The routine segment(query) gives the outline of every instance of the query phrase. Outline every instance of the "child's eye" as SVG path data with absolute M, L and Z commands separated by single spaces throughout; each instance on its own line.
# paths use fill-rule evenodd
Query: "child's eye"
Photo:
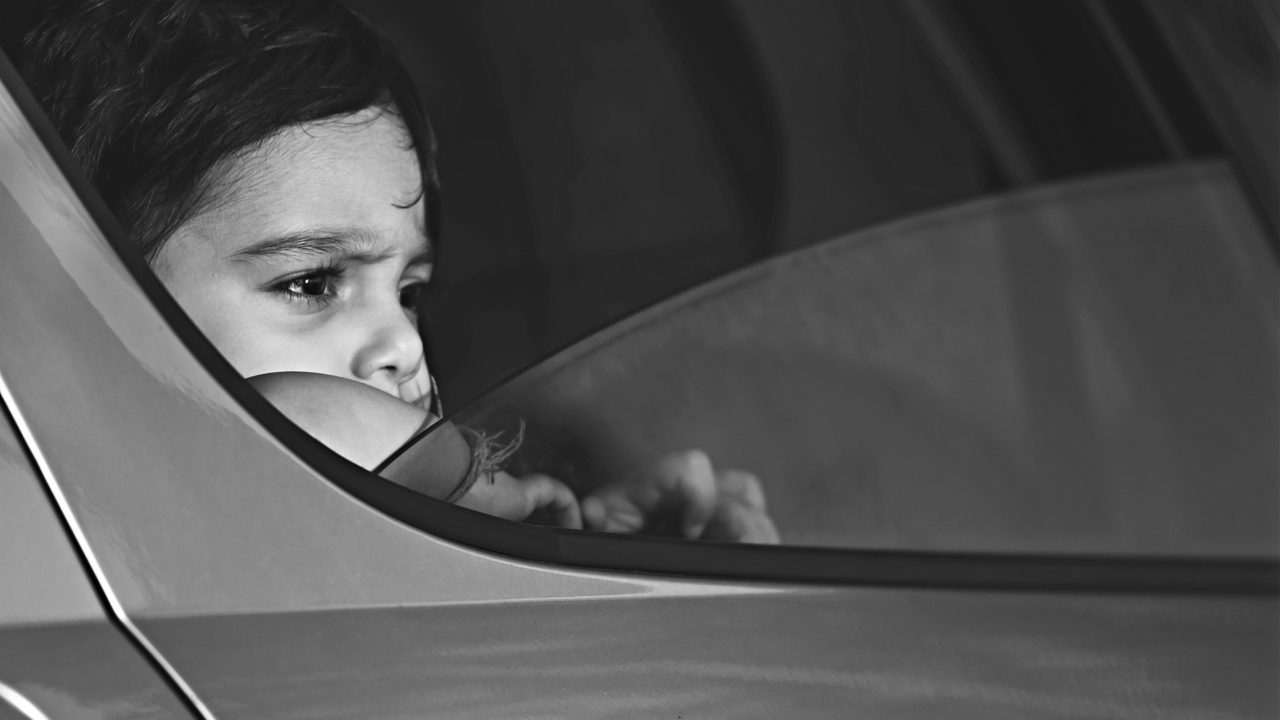
M 330 278 L 318 276 L 309 276 L 292 281 L 288 286 L 289 291 L 301 295 L 315 297 L 329 294 L 330 286 Z
M 424 283 L 415 283 L 402 287 L 399 292 L 399 298 L 401 306 L 407 309 L 414 310 L 418 309 L 418 303 Z
M 326 268 L 321 270 L 311 271 L 305 274 L 281 281 L 273 286 L 272 290 L 283 296 L 286 300 L 304 302 L 317 309 L 325 307 L 336 298 L 339 284 L 342 274 L 341 270 L 336 268 Z

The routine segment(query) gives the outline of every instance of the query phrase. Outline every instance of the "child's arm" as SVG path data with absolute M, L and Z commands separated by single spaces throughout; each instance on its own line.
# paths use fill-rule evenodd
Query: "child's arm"
M 414 435 L 428 417 L 426 411 L 358 382 L 328 375 L 302 372 L 277 372 L 248 378 L 249 383 L 283 414 L 305 431 L 339 454 L 365 469 L 373 469 Z
M 768 513 L 759 481 L 747 472 L 715 470 L 706 454 L 695 450 L 668 454 L 630 477 L 603 484 L 582 501 L 587 528 L 612 532 L 647 532 L 734 542 L 778 543 L 778 533 Z M 373 470 L 417 433 L 427 419 L 426 411 L 361 383 L 333 376 L 296 372 L 284 372 L 253 377 L 248 380 L 285 415 L 318 440 L 361 467 Z M 477 478 L 454 503 L 518 522 L 533 517 L 565 527 L 583 527 L 578 500 L 567 486 L 552 477 L 534 474 L 520 479 L 498 470 Z M 454 427 L 445 423 L 408 449 L 420 457 L 391 463 L 383 477 L 437 499 L 449 499 L 469 472 L 471 448 Z
M 250 377 L 249 382 L 286 417 L 334 451 L 366 469 L 374 469 L 413 437 L 428 419 L 426 411 L 361 383 L 328 375 L 297 372 L 283 372 Z M 470 487 L 454 502 L 458 505 L 519 522 L 533 517 L 552 524 L 579 529 L 582 525 L 576 496 L 561 482 L 543 474 L 517 478 L 496 470 L 474 479 Z M 389 475 L 389 479 L 437 499 L 449 498 L 468 475 L 471 458 L 470 447 L 453 426 L 444 423 L 420 442 L 432 444 L 422 462 L 411 464 L 422 471 Z
M 577 498 L 565 484 L 547 475 L 537 474 L 515 477 L 503 471 L 495 471 L 488 477 L 479 478 L 455 504 L 507 519 L 532 522 L 576 529 L 582 529 L 582 519 Z

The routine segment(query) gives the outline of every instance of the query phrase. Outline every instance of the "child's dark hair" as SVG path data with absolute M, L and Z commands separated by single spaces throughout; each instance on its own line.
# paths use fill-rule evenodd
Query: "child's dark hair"
M 374 105 L 399 114 L 419 156 L 429 236 L 438 242 L 439 201 L 434 138 L 418 92 L 389 40 L 360 16 L 329 0 L 84 0 L 64 4 L 27 36 L 23 66 L 27 82 L 86 173 L 145 257 L 153 262 L 163 243 L 209 199 L 208 174 L 217 162 L 261 141 L 284 126 L 352 113 Z

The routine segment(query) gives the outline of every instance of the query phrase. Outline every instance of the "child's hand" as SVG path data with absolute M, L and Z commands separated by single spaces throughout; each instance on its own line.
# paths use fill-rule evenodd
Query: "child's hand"
M 756 475 L 736 470 L 730 470 L 717 473 L 717 484 L 718 494 L 715 512 L 701 535 L 700 539 L 765 544 L 780 544 L 780 536 L 767 510 L 766 501 L 762 486 Z
M 602 486 L 584 499 L 581 508 L 571 489 L 556 479 L 539 473 L 518 478 L 501 471 L 479 477 L 456 504 L 514 521 L 540 522 L 574 529 L 584 527 L 611 532 L 644 532 L 723 541 L 778 543 L 778 534 L 768 514 L 759 481 L 747 472 L 714 470 L 706 454 L 697 450 L 669 454 L 634 477 Z M 333 450 L 365 468 L 373 468 L 415 434 L 426 418 L 426 411 L 358 382 L 332 376 L 290 372 L 257 376 L 248 380 L 287 417 Z M 427 438 L 438 443 L 428 449 L 433 461 L 390 479 L 424 494 L 444 500 L 467 471 L 467 444 L 447 423 Z
M 691 539 L 777 544 L 780 536 L 767 512 L 764 493 L 759 480 L 749 473 L 735 470 L 715 471 L 707 454 L 698 449 L 668 454 L 630 478 L 603 485 L 582 500 L 583 521 L 588 529 L 610 532 L 674 535 Z
M 463 496 L 455 501 L 457 505 L 513 521 L 530 521 L 574 529 L 582 529 L 582 519 L 577 498 L 569 488 L 561 482 L 547 475 L 533 474 L 517 478 L 505 472 L 499 471 L 489 476 L 479 478 Z

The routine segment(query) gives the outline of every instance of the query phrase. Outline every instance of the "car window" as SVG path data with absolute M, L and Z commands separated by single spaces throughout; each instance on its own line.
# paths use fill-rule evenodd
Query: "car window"
M 985 199 L 855 233 L 762 263 L 668 300 L 543 362 L 455 415 L 454 422 L 498 432 L 528 426 L 518 462 L 587 486 L 641 471 L 648 459 L 674 447 L 702 447 L 719 466 L 757 473 L 784 542 L 845 547 L 951 551 L 1222 555 L 1266 553 L 1274 539 L 1274 504 L 1257 502 L 1276 495 L 1274 336 L 1268 286 L 1251 286 L 1250 271 L 1202 245 L 1203 241 L 1264 243 L 1226 167 L 1208 163 L 1129 172 Z
M 477 229 L 510 213 L 463 215 L 448 240 L 465 246 L 433 292 L 430 336 L 451 407 L 501 372 L 712 274 L 753 266 L 651 310 L 552 358 L 468 407 L 454 421 L 513 434 L 524 419 L 526 443 L 514 461 L 591 485 L 673 447 L 703 447 L 717 461 L 759 473 L 793 543 L 904 548 L 1130 552 L 1255 552 L 1270 542 L 1268 512 L 1238 523 L 1257 497 L 1271 497 L 1276 459 L 1264 430 L 1276 426 L 1270 388 L 1273 240 L 1177 52 L 1178 39 L 1162 31 L 1183 9 L 1144 10 L 1099 3 L 1060 4 L 1034 12 L 1016 3 L 811 3 L 800 9 L 740 1 L 684 11 L 662 4 L 609 8 L 511 3 L 456 10 L 465 41 L 405 43 L 428 54 L 441 87 L 455 92 L 465 57 L 516 117 L 505 125 L 467 125 L 465 101 L 455 103 L 460 135 L 503 136 L 519 166 L 502 173 L 487 144 L 458 176 L 504 177 L 525 218 L 512 229 Z M 502 276 L 489 261 L 495 252 L 515 258 Z
M 442 176 L 449 178 L 442 255 L 448 254 L 427 297 L 429 334 L 446 404 L 455 406 L 529 363 L 652 302 L 743 265 L 907 212 L 992 191 L 1010 183 L 907 17 L 891 3 L 809 3 L 794 9 L 767 3 L 447 3 L 440 16 L 430 7 L 373 1 L 365 6 L 374 17 L 388 16 L 441 108 Z
M 756 476 L 783 543 L 867 549 L 1236 556 L 1268 554 L 1276 538 L 1275 407 L 1274 234 L 1219 125 L 1215 125 L 1154 16 L 1084 2 L 1034 16 L 1015 3 L 812 3 L 792 12 L 765 2 L 623 5 L 523 2 L 409 4 L 371 1 L 354 4 L 395 37 L 431 106 L 441 146 L 445 230 L 420 325 L 451 428 L 522 442 L 499 447 L 512 474 L 547 473 L 582 495 L 671 452 L 698 451 L 717 466 Z M 550 357 L 482 397 L 481 390 L 550 353 Z
M 1064 3 L 1032 11 L 1018 3 L 886 2 L 814 2 L 795 9 L 765 2 L 607 4 L 511 2 L 361 5 L 395 33 L 437 107 L 446 201 L 441 265 L 427 296 L 427 332 L 446 403 L 454 407 L 528 364 L 636 310 L 734 268 L 913 212 L 1043 182 L 1117 169 L 1214 156 L 1223 143 L 1158 30 L 1157 18 L 1115 3 Z
M 484 223 L 513 223 L 510 213 L 464 215 L 447 240 L 464 246 L 431 295 L 430 335 L 449 406 L 525 361 L 712 275 L 729 273 L 557 354 L 466 407 L 453 421 L 511 435 L 526 428 L 516 467 L 553 472 L 581 488 L 632 472 L 670 448 L 702 447 L 715 462 L 760 476 L 785 541 L 798 544 L 907 549 L 1183 554 L 1264 554 L 1274 540 L 1276 487 L 1275 411 L 1275 232 L 1230 147 L 1237 138 L 1215 119 L 1171 23 L 1184 23 L 1191 4 L 1147 9 L 1115 3 L 1062 3 L 1033 10 L 1017 3 L 810 3 L 800 8 L 736 1 L 686 11 L 664 4 L 618 7 L 509 3 L 457 10 L 470 55 L 515 118 L 472 133 L 507 137 L 518 183 L 484 152 L 466 156 L 473 177 L 503 176 L 524 219 L 507 231 Z M 429 45 L 437 75 L 455 78 L 457 42 Z M 1274 86 L 1274 67 L 1260 61 L 1249 72 Z M 495 252 L 512 259 L 506 272 L 489 262 Z

